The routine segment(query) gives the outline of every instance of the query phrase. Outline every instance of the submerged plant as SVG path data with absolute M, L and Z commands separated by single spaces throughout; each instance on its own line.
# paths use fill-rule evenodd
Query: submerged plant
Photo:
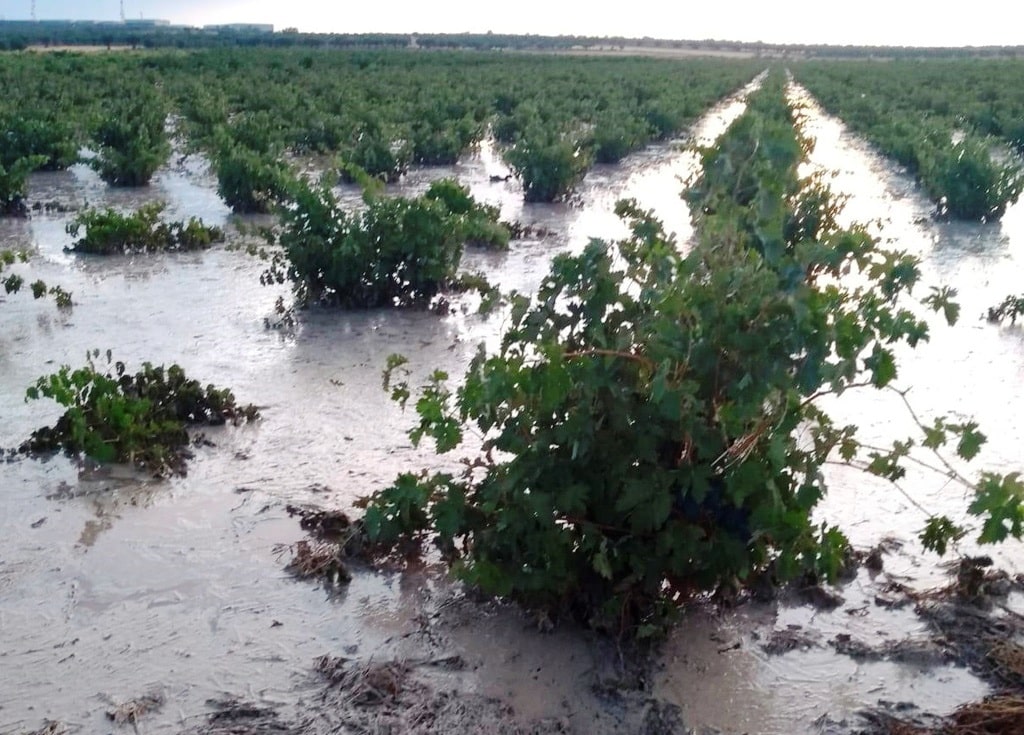
M 317 302 L 349 308 L 428 305 L 437 294 L 454 284 L 465 241 L 474 239 L 500 246 L 508 241 L 508 230 L 497 223 L 497 210 L 477 205 L 465 190 L 453 182 L 436 182 L 424 196 L 413 198 L 383 196 L 378 183 L 355 167 L 349 175 L 365 183 L 366 210 L 355 213 L 345 212 L 328 185 L 297 184 L 291 201 L 281 209 L 281 231 L 277 240 L 282 248 L 262 277 L 263 284 L 291 282 L 300 303 Z
M 936 146 L 929 149 L 922 173 L 925 185 L 932 198 L 938 202 L 943 212 L 959 219 L 976 220 L 995 220 L 1001 218 L 1008 206 L 1016 202 L 1024 188 L 1024 175 L 1019 166 L 1009 163 L 999 163 L 993 160 L 986 140 L 969 136 L 953 146 Z
M 78 149 L 72 123 L 60 117 L 56 110 L 49 109 L 44 111 L 32 112 L 13 111 L 0 120 L 0 130 L 4 131 L 3 138 L 3 156 L 6 160 L 5 164 L 17 159 L 32 159 L 34 163 L 34 170 L 61 170 L 66 169 L 78 161 Z
M 599 163 L 617 163 L 651 137 L 651 131 L 645 120 L 624 117 L 606 116 L 598 121 L 590 137 L 590 143 L 593 149 L 595 160 Z
M 342 167 L 340 172 L 343 180 L 354 184 L 357 180 L 349 176 L 350 166 L 357 167 L 372 176 L 389 183 L 397 182 L 407 171 L 413 155 L 412 148 L 407 141 L 397 139 L 395 135 L 387 131 L 376 121 L 366 121 L 358 128 L 351 143 L 340 148 L 339 155 L 346 165 Z
M 550 202 L 566 197 L 583 177 L 591 162 L 590 153 L 570 138 L 565 136 L 554 136 L 544 131 L 531 130 L 505 152 L 504 158 L 522 184 L 525 202 Z
M 18 293 L 25 284 L 25 278 L 16 273 L 8 273 L 4 275 L 4 270 L 16 263 L 23 263 L 28 261 L 28 255 L 22 251 L 0 250 L 0 284 L 6 294 Z M 61 309 L 70 309 L 73 305 L 71 293 L 58 286 L 48 286 L 43 280 L 37 280 L 29 285 L 34 298 L 39 299 L 49 295 L 54 297 L 57 307 Z
M 443 203 L 451 215 L 458 218 L 462 239 L 467 245 L 504 250 L 508 248 L 511 237 L 511 233 L 507 225 L 500 221 L 500 212 L 497 207 L 478 203 L 471 195 L 468 188 L 461 185 L 454 179 L 442 179 L 431 184 L 424 196 L 427 199 Z
M 224 145 L 214 157 L 213 165 L 218 181 L 218 194 L 233 211 L 239 213 L 270 213 L 281 200 L 285 199 L 291 183 L 291 175 L 286 165 L 268 154 L 255 151 L 240 145 Z
M 872 69 L 858 62 L 808 62 L 794 68 L 798 80 L 832 113 L 880 148 L 881 152 L 902 164 L 918 179 L 942 215 L 957 219 L 993 221 L 1000 218 L 1008 207 L 1019 199 L 1024 182 L 1019 162 L 1007 154 L 1018 145 L 1021 117 L 1013 81 L 1020 75 L 1014 63 L 1001 59 L 950 64 L 950 60 L 898 59 L 884 69 Z
M 115 186 L 141 186 L 148 185 L 155 171 L 166 162 L 171 150 L 165 128 L 166 104 L 159 95 L 140 86 L 112 102 L 109 112 L 96 129 L 94 139 L 98 149 L 96 158 L 91 160 L 90 164 L 108 184 Z
M 898 375 L 893 344 L 917 345 L 928 337 L 928 325 L 897 303 L 919 280 L 917 261 L 907 254 L 884 249 L 864 230 L 837 227 L 838 204 L 818 180 L 797 175 L 809 150 L 775 78 L 748 100 L 748 109 L 702 157 L 702 172 L 686 194 L 694 215 L 697 242 L 685 254 L 651 214 L 621 202 L 617 212 L 631 223 L 632 237 L 617 243 L 594 241 L 579 255 L 556 257 L 535 298 L 511 295 L 507 330 L 494 354 L 481 347 L 459 387 L 438 370 L 414 399 L 419 422 L 410 433 L 413 443 L 432 438 L 438 453 L 454 452 L 470 434 L 476 438 L 460 472 L 409 472 L 365 500 L 365 531 L 383 551 L 426 541 L 436 545 L 456 576 L 478 589 L 632 636 L 656 635 L 678 603 L 694 594 L 765 577 L 778 581 L 804 574 L 832 580 L 849 547 L 841 528 L 813 521 L 813 512 L 827 490 L 822 468 L 836 455 L 886 479 L 898 480 L 912 440 L 889 450 L 861 446 L 854 426 L 837 426 L 817 401 L 856 388 L 887 389 Z M 972 423 L 948 421 L 922 428 L 928 450 L 954 440 L 958 455 L 970 460 L 983 438 Z M 962 531 L 945 517 L 931 517 L 921 537 L 928 548 L 941 550 Z M 996 506 L 980 499 L 1017 488 L 1015 476 L 984 475 L 973 511 L 982 515 Z M 385 386 L 403 407 L 414 392 L 402 376 L 404 358 L 394 356 L 385 373 Z M 924 302 L 954 322 L 958 313 L 949 290 L 935 290 Z
M 20 262 L 26 262 L 28 258 L 27 254 L 22 251 L 6 250 L 0 250 L 0 284 L 8 294 L 18 292 L 24 284 L 24 278 L 17 274 L 8 273 L 4 276 L 4 271 L 10 266 Z
M 142 252 L 185 251 L 204 249 L 225 239 L 224 231 L 215 226 L 207 227 L 197 218 L 190 218 L 188 222 L 164 222 L 159 219 L 166 205 L 161 202 L 151 202 L 128 214 L 123 214 L 113 209 L 87 209 L 80 212 L 66 227 L 67 233 L 76 239 L 68 249 L 74 252 L 106 255 Z M 79 237 L 84 227 L 85 233 Z
M 24 200 L 26 193 L 28 175 L 46 160 L 44 156 L 30 156 L 4 160 L 7 156 L 0 156 L 0 216 L 24 216 L 27 211 Z
M 1015 324 L 1017 318 L 1024 315 L 1024 295 L 1008 295 L 1002 302 L 988 309 L 987 314 L 988 321 L 994 323 L 1003 321 L 1009 319 L 1011 324 Z
M 28 453 L 63 451 L 74 456 L 84 456 L 102 463 L 114 462 L 132 464 L 158 475 L 184 474 L 190 453 L 189 427 L 222 425 L 228 422 L 236 424 L 257 419 L 260 414 L 254 405 L 237 405 L 233 392 L 189 379 L 177 364 L 166 368 L 146 363 L 134 374 L 128 373 L 124 362 L 113 362 L 110 350 L 106 354 L 106 367 L 96 367 L 100 352 L 96 350 L 88 354 L 85 366 L 77 369 L 64 366 L 56 373 L 39 378 L 26 392 L 26 400 L 50 398 L 66 409 L 55 424 L 35 431 L 20 449 Z

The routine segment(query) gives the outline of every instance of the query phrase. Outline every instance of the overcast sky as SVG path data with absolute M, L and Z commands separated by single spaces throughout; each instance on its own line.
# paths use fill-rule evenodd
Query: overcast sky
M 509 3 L 492 0 L 402 0 L 330 2 L 312 0 L 125 0 L 126 16 L 164 19 L 194 25 L 231 22 L 273 23 L 277 29 L 292 26 L 304 31 L 371 32 L 473 32 L 645 36 L 685 39 L 717 39 L 782 43 L 805 43 L 946 46 L 1024 44 L 1024 32 L 1016 18 L 1006 15 L 1012 4 L 998 0 L 950 1 L 862 0 L 828 3 L 805 0 L 705 0 L 701 2 L 666 2 L 662 0 L 630 0 L 621 4 L 603 3 L 599 0 L 518 0 Z M 120 0 L 35 0 L 38 19 L 84 19 L 111 20 L 119 18 Z M 0 14 L 6 19 L 29 19 L 33 0 L 0 0 Z

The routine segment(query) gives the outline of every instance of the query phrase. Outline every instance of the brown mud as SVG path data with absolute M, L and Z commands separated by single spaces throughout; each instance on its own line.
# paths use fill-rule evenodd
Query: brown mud
M 975 701 L 966 702 L 944 717 L 921 711 L 912 703 L 879 702 L 879 706 L 862 713 L 863 727 L 857 731 L 870 735 L 1013 735 L 1024 731 L 1024 616 L 1009 606 L 1010 596 L 1015 595 L 1019 605 L 1024 579 L 990 569 L 991 560 L 983 557 L 961 559 L 948 586 L 922 594 L 909 592 L 906 597 L 914 602 L 917 616 L 927 624 L 927 639 L 923 641 L 901 641 L 894 645 L 874 646 L 847 638 L 837 652 L 861 658 L 898 656 L 915 665 L 934 666 L 936 661 L 945 660 L 967 668 L 991 685 L 994 692 Z
M 0 298 L 0 447 L 13 447 L 56 414 L 56 407 L 22 401 L 24 388 L 61 363 L 79 364 L 88 348 L 110 349 L 127 364 L 171 362 L 260 406 L 265 419 L 255 426 L 210 431 L 185 477 L 156 482 L 120 468 L 81 468 L 62 458 L 0 463 L 0 733 L 137 731 L 149 733 L 619 732 L 850 733 L 870 726 L 870 712 L 941 718 L 998 691 L 991 678 L 960 650 L 942 644 L 913 596 L 946 583 L 947 572 L 913 540 L 924 519 L 906 498 L 857 474 L 836 467 L 821 518 L 842 524 L 866 557 L 855 577 L 838 590 L 797 590 L 770 602 L 689 608 L 659 652 L 641 665 L 610 642 L 466 595 L 431 568 L 406 573 L 370 571 L 338 557 L 331 584 L 297 578 L 285 568 L 300 543 L 318 544 L 306 531 L 337 530 L 335 511 L 351 513 L 355 498 L 384 486 L 402 469 L 437 465 L 427 449 L 414 449 L 404 434 L 409 422 L 379 388 L 386 355 L 401 352 L 412 360 L 414 382 L 437 367 L 459 375 L 479 343 L 500 335 L 500 316 L 483 320 L 458 300 L 450 317 L 420 312 L 306 312 L 289 328 L 265 329 L 283 289 L 259 286 L 260 262 L 234 247 L 245 241 L 238 228 L 267 220 L 233 217 L 215 195 L 215 184 L 201 159 L 190 157 L 161 172 L 147 190 L 110 190 L 88 169 L 32 177 L 30 201 L 58 203 L 23 220 L 0 220 L 0 243 L 29 250 L 33 261 L 19 269 L 72 291 L 77 305 L 69 314 L 21 295 Z M 832 185 L 849 196 L 848 217 L 884 221 L 883 232 L 922 257 L 927 278 L 959 287 L 965 315 L 958 327 L 937 329 L 930 344 L 904 358 L 900 380 L 913 388 L 923 413 L 949 408 L 976 416 L 991 439 L 980 461 L 995 470 L 1016 467 L 1024 431 L 1024 342 L 1020 329 L 996 328 L 970 317 L 1017 287 L 1024 245 L 1024 207 L 1014 206 L 998 225 L 962 225 L 932 221 L 930 205 L 911 181 L 846 132 L 839 123 L 811 108 L 807 130 L 819 140 L 813 160 L 836 174 Z M 590 236 L 617 237 L 627 232 L 611 209 L 625 195 L 658 212 L 684 244 L 692 231 L 679 192 L 697 161 L 674 141 L 588 173 L 576 204 L 527 205 L 490 144 L 451 168 L 416 170 L 391 190 L 415 194 L 439 176 L 454 175 L 528 231 L 507 253 L 470 251 L 464 261 L 506 289 L 534 290 L 554 254 L 581 249 Z M 68 212 L 84 204 L 131 207 L 153 199 L 166 200 L 170 218 L 196 216 L 230 231 L 228 246 L 204 252 L 104 259 L 66 254 Z M 868 394 L 829 408 L 885 439 L 906 429 L 900 406 Z M 966 499 L 930 476 L 909 479 L 908 490 L 935 509 L 962 518 Z M 697 124 L 694 135 L 709 143 L 743 108 L 730 99 Z M 1014 577 L 1024 565 L 1019 544 L 993 551 L 994 563 Z M 1022 596 L 1011 589 L 1000 605 L 1019 612 Z M 107 716 L 123 705 L 130 719 L 120 726 Z M 360 193 L 347 187 L 341 192 L 354 207 Z M 305 531 L 288 511 L 300 508 Z M 164 705 L 133 708 L 150 698 Z

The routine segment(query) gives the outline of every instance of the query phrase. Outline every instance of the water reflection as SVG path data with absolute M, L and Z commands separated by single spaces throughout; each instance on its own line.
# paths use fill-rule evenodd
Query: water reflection
M 990 440 L 975 465 L 999 471 L 1010 471 L 1019 466 L 1019 443 L 1024 434 L 1024 384 L 1021 380 L 1022 341 L 1009 330 L 986 324 L 981 318 L 986 308 L 1009 293 L 1019 292 L 1020 255 L 1012 243 L 1024 243 L 1024 204 L 1017 202 L 1000 223 L 967 223 L 935 219 L 933 206 L 910 178 L 871 150 L 796 88 L 793 96 L 808 102 L 807 132 L 817 141 L 811 158 L 816 166 L 836 173 L 831 183 L 834 190 L 849 197 L 844 216 L 845 222 L 884 220 L 881 236 L 893 247 L 921 257 L 923 287 L 914 295 L 923 296 L 928 286 L 949 285 L 957 289 L 963 317 L 954 328 L 933 319 L 932 340 L 916 350 L 899 350 L 899 386 L 911 388 L 909 395 L 915 408 L 926 420 L 947 410 L 964 418 L 975 416 Z M 924 523 L 923 516 L 887 484 L 844 469 L 830 473 L 833 490 L 823 507 L 825 516 L 842 520 L 859 539 L 873 544 L 883 532 L 911 539 Z M 838 419 L 863 426 L 869 438 L 882 444 L 909 435 L 915 429 L 899 399 L 889 392 L 865 391 L 852 400 L 829 403 Z M 905 488 L 930 509 L 963 519 L 967 504 L 964 491 L 931 473 L 911 474 Z M 1024 564 L 1024 552 L 1018 543 L 1009 543 L 997 549 L 1001 563 L 1015 569 Z M 978 471 L 967 466 L 964 471 L 970 478 Z
M 58 410 L 41 402 L 24 404 L 21 390 L 60 362 L 79 364 L 88 348 L 111 349 L 131 366 L 144 360 L 180 363 L 201 381 L 230 386 L 240 399 L 263 406 L 264 422 L 210 434 L 215 446 L 198 450 L 187 477 L 163 483 L 80 479 L 75 467 L 61 461 L 6 466 L 0 582 L 4 587 L 4 634 L 19 643 L 3 664 L 28 673 L 17 680 L 0 681 L 5 721 L 44 713 L 84 721 L 100 729 L 94 700 L 98 687 L 130 698 L 153 685 L 169 687 L 178 710 L 199 713 L 208 696 L 249 691 L 255 700 L 293 695 L 311 660 L 350 645 L 369 652 L 410 628 L 423 586 L 359 574 L 347 594 L 324 605 L 325 591 L 287 581 L 273 552 L 278 544 L 296 540 L 300 529 L 282 511 L 283 503 L 304 501 L 346 507 L 359 496 L 390 482 L 397 471 L 438 461 L 427 447 L 413 448 L 404 433 L 411 421 L 381 390 L 380 370 L 391 353 L 412 358 L 412 383 L 438 367 L 458 376 L 481 340 L 501 333 L 502 321 L 457 314 L 446 319 L 424 312 L 311 310 L 301 315 L 299 331 L 288 337 L 262 326 L 278 295 L 287 297 L 287 289 L 259 286 L 261 261 L 225 248 L 179 255 L 103 259 L 67 255 L 65 225 L 71 215 L 41 215 L 12 227 L 12 240 L 29 232 L 39 260 L 30 265 L 41 276 L 74 292 L 79 305 L 68 318 L 56 316 L 52 305 L 18 298 L 0 308 L 0 446 L 13 446 L 41 423 L 52 421 Z M 880 682 L 928 702 L 938 683 L 919 682 L 894 665 L 838 665 L 822 652 L 763 657 L 753 634 L 796 621 L 801 612 L 771 611 L 745 620 L 745 612 L 724 620 L 696 615 L 681 626 L 664 662 L 660 693 L 686 707 L 690 724 L 795 733 L 820 712 L 823 700 L 846 712 L 873 699 Z M 502 286 L 531 292 L 545 274 L 553 254 L 580 249 L 593 236 L 615 238 L 627 233 L 613 213 L 615 200 L 631 196 L 655 211 L 683 243 L 691 234 L 687 207 L 678 198 L 683 181 L 697 169 L 695 155 L 680 148 L 687 140 L 666 142 L 631 156 L 619 166 L 598 166 L 582 183 L 575 204 L 525 204 L 515 181 L 491 181 L 493 175 L 505 175 L 495 148 L 488 143 L 456 166 L 416 170 L 391 192 L 418 194 L 431 180 L 456 174 L 475 196 L 501 207 L 504 217 L 551 230 L 555 235 L 516 242 L 508 253 L 468 252 L 466 265 L 482 269 Z M 851 194 L 850 216 L 890 219 L 888 232 L 929 258 L 947 226 L 930 220 L 927 205 L 910 185 L 821 115 L 812 121 L 821 138 L 815 160 L 846 172 L 835 184 Z M 33 197 L 132 209 L 151 199 L 164 199 L 173 218 L 196 215 L 213 224 L 229 222 L 229 213 L 216 196 L 214 182 L 201 158 L 161 171 L 147 190 L 109 190 L 90 169 L 33 178 Z M 859 479 L 835 475 L 836 492 L 823 512 L 850 522 L 867 539 L 886 531 L 908 538 L 918 523 L 891 491 L 869 488 Z M 499 649 L 505 664 L 482 670 L 479 678 L 511 689 L 551 656 L 551 638 L 526 636 L 513 626 L 491 628 L 491 638 L 469 635 L 463 642 L 488 665 Z M 929 361 L 909 364 L 907 376 L 932 375 L 922 384 L 949 397 L 951 371 L 964 385 L 977 381 L 977 357 L 955 374 L 947 365 L 966 341 L 962 332 L 938 336 L 931 349 L 945 350 L 943 370 L 928 372 Z M 571 672 L 574 682 L 591 668 L 586 646 L 565 644 L 564 669 L 546 669 L 543 685 L 524 686 L 521 705 L 566 696 L 551 671 Z M 1020 343 L 983 324 L 974 349 L 1019 373 Z M 727 100 L 696 126 L 691 140 L 711 142 L 743 109 L 742 99 Z M 889 427 L 888 409 L 861 402 L 848 410 L 867 424 Z M 945 701 L 975 696 L 970 683 L 950 678 Z M 152 722 L 152 732 L 173 732 L 179 723 L 170 714 Z M 346 203 L 358 207 L 356 187 L 339 187 Z M 1021 400 L 1016 387 L 998 410 Z
M 925 285 L 948 284 L 957 287 L 964 316 L 956 328 L 935 324 L 931 342 L 915 350 L 900 350 L 900 385 L 913 387 L 908 396 L 925 420 L 942 410 L 978 419 L 990 440 L 977 465 L 1004 472 L 1020 468 L 1019 444 L 1024 435 L 1024 341 L 1019 330 L 994 327 L 978 319 L 984 309 L 1007 293 L 1019 292 L 1019 244 L 1024 243 L 1024 204 L 1013 205 L 999 224 L 939 221 L 917 185 L 828 115 L 798 87 L 791 94 L 806 106 L 805 132 L 816 141 L 810 168 L 825 172 L 835 193 L 848 197 L 842 223 L 868 223 L 887 245 L 920 256 Z M 913 702 L 925 711 L 948 713 L 959 703 L 984 696 L 988 688 L 963 669 L 942 666 L 923 673 L 912 666 L 885 661 L 861 662 L 834 655 L 827 642 L 840 632 L 876 641 L 881 630 L 891 640 L 923 637 L 923 625 L 910 610 L 887 610 L 874 605 L 875 586 L 863 575 L 842 591 L 847 600 L 836 612 L 822 613 L 808 606 L 750 607 L 716 618 L 699 611 L 680 624 L 669 643 L 656 691 L 683 706 L 689 726 L 711 725 L 727 732 L 811 733 L 826 721 L 839 722 L 881 699 Z M 889 484 L 853 469 L 834 467 L 826 471 L 830 492 L 820 508 L 821 518 L 841 524 L 856 545 L 867 546 L 891 536 L 906 542 L 901 550 L 886 557 L 886 573 L 923 588 L 944 582 L 946 573 L 933 555 L 924 554 L 913 540 L 926 518 Z M 868 440 L 883 444 L 916 431 L 900 399 L 890 392 L 868 391 L 824 404 L 837 421 L 859 424 Z M 919 502 L 936 512 L 963 519 L 969 502 L 965 491 L 938 474 L 912 472 L 903 487 Z M 815 631 L 817 644 L 779 656 L 766 656 L 760 646 L 771 632 L 789 627 Z M 1024 548 L 1013 541 L 995 549 L 998 563 L 1015 571 L 1024 565 Z

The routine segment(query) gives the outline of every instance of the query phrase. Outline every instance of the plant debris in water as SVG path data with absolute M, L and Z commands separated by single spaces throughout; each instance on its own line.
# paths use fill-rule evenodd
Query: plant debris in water
M 355 526 L 345 512 L 311 507 L 303 507 L 288 504 L 285 511 L 291 516 L 299 516 L 300 527 L 319 539 L 342 540 L 353 533 Z
M 305 723 L 291 725 L 281 721 L 277 712 L 270 708 L 259 706 L 233 699 L 211 700 L 206 703 L 215 710 L 209 717 L 207 723 L 197 729 L 187 731 L 199 735 L 257 735 L 274 734 L 297 735 L 309 733 Z
M 994 323 L 999 323 L 1009 318 L 1011 324 L 1015 324 L 1017 319 L 1024 314 L 1024 295 L 1008 295 L 1003 301 L 998 304 L 991 307 L 987 310 L 987 321 Z
M 107 717 L 117 725 L 130 724 L 134 726 L 138 723 L 139 719 L 149 713 L 158 711 L 164 706 L 164 698 L 158 694 L 151 694 L 119 704 L 112 709 L 107 711 Z
M 311 539 L 304 539 L 290 545 L 283 545 L 276 548 L 279 554 L 290 553 L 290 559 L 285 568 L 299 579 L 321 579 L 329 586 L 346 584 L 352 579 L 346 561 L 362 554 L 365 548 L 365 533 L 362 522 L 352 522 L 343 511 L 289 505 L 285 508 L 289 516 L 299 516 L 301 527 L 310 534 Z
M 946 718 L 908 716 L 884 709 L 862 713 L 870 728 L 861 732 L 882 735 L 1018 735 L 1024 732 L 1024 616 L 1010 609 L 1005 603 L 1011 591 L 1021 591 L 1024 581 L 992 568 L 992 561 L 987 557 L 966 557 L 951 568 L 952 582 L 947 586 L 926 593 L 908 593 L 917 600 L 916 613 L 928 624 L 934 645 L 945 656 L 970 669 L 997 689 L 996 693 L 979 701 L 964 704 Z
M 385 702 L 395 702 L 402 691 L 409 685 L 410 667 L 401 662 L 393 661 L 377 663 L 353 664 L 344 658 L 335 658 L 324 656 L 316 660 L 316 668 L 326 679 L 345 693 L 347 702 L 357 706 L 373 705 Z
M 351 580 L 351 575 L 345 563 L 341 547 L 336 543 L 321 541 L 312 541 L 303 539 L 285 548 L 291 552 L 291 558 L 285 568 L 299 579 L 322 578 L 329 585 L 345 584 Z
M 440 691 L 414 675 L 414 663 L 402 661 L 360 662 L 325 655 L 316 661 L 315 667 L 330 685 L 325 700 L 336 714 L 338 725 L 332 732 L 441 734 L 455 732 L 467 734 L 536 735 L 573 732 L 566 724 L 556 720 L 545 720 L 528 723 L 519 722 L 510 707 L 477 695 Z
M 64 722 L 48 720 L 41 728 L 25 733 L 25 735 L 67 735 L 70 731 L 67 725 Z

